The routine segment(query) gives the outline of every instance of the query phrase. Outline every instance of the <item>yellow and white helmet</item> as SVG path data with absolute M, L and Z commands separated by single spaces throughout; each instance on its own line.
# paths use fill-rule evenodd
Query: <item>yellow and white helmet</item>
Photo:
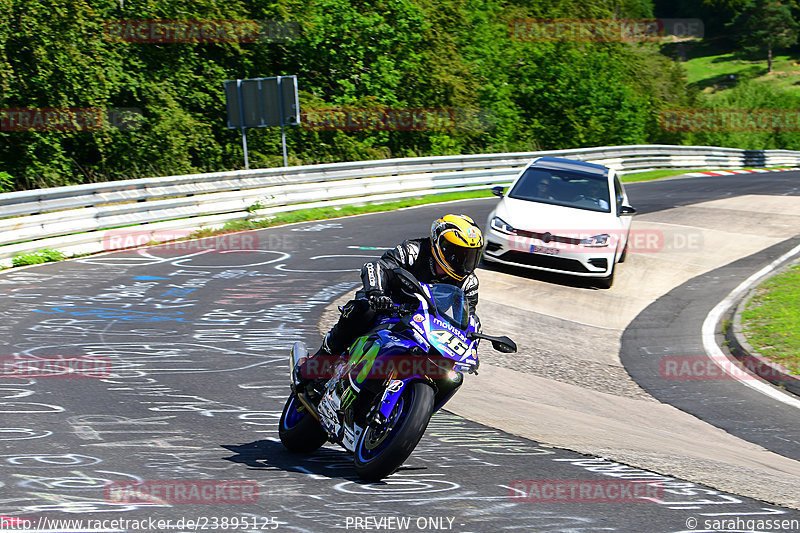
M 484 242 L 481 230 L 471 218 L 465 215 L 448 214 L 433 222 L 431 229 L 431 244 L 433 256 L 440 267 L 450 276 L 460 281 L 474 271 L 480 259 Z

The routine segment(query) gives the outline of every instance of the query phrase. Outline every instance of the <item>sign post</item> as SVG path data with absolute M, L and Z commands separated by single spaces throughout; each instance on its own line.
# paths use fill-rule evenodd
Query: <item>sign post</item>
M 249 127 L 269 127 L 280 126 L 284 166 L 288 166 L 288 160 L 285 133 L 285 125 L 300 125 L 300 114 L 297 83 L 297 77 L 293 75 L 267 78 L 241 79 L 224 82 L 227 114 L 227 128 L 241 130 L 245 164 L 245 168 L 249 170 L 249 162 L 245 129 Z

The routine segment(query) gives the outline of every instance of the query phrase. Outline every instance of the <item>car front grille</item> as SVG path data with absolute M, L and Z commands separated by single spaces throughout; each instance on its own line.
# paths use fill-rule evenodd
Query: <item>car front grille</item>
M 553 242 L 575 245 L 580 245 L 583 239 L 550 234 L 549 232 L 536 232 L 517 229 L 516 234 L 523 237 L 538 239 L 546 243 Z

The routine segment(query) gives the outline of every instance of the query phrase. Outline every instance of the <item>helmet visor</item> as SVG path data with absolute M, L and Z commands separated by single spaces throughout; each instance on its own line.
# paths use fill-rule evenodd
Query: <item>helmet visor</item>
M 445 261 L 457 276 L 464 277 L 473 272 L 477 266 L 481 256 L 482 248 L 469 248 L 458 245 L 449 241 L 446 238 L 440 237 L 440 248 Z

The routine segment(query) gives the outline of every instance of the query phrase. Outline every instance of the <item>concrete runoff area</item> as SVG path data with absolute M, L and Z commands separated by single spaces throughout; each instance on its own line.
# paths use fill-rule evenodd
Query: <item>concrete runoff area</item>
M 621 397 L 490 365 L 482 365 L 479 375 L 470 377 L 446 407 L 450 411 L 476 422 L 548 445 L 613 460 L 643 469 L 713 487 L 719 490 L 789 507 L 800 508 L 800 462 L 786 458 L 731 435 L 697 418 L 666 404 Z
M 577 384 L 536 376 L 512 366 L 513 357 L 496 354 L 489 345 L 481 345 L 481 375 L 471 377 L 446 408 L 466 418 L 542 443 L 620 461 L 630 465 L 708 485 L 722 490 L 800 509 L 800 463 L 733 436 L 671 406 L 614 390 L 636 390 L 618 359 L 620 337 L 626 325 L 649 304 L 683 282 L 796 235 L 800 222 L 800 197 L 746 195 L 636 216 L 633 231 L 660 231 L 684 236 L 685 249 L 646 250 L 630 254 L 619 267 L 611 290 L 593 290 L 486 270 L 479 271 L 481 290 L 478 310 L 486 332 L 507 334 L 521 344 L 519 359 L 542 348 L 562 360 L 566 368 L 606 364 L 610 371 L 601 375 L 582 375 L 583 380 L 596 381 L 605 392 Z M 536 318 L 538 314 L 573 322 L 569 336 L 563 329 L 551 336 Z M 487 308 L 494 310 L 502 307 L 510 312 L 482 312 Z M 492 366 L 501 359 L 506 367 Z M 684 341 L 701 343 L 699 338 Z
M 479 269 L 481 286 L 478 310 L 486 333 L 508 335 L 518 343 L 518 354 L 496 353 L 487 342 L 480 346 L 481 367 L 479 376 L 470 376 L 445 409 L 471 420 L 547 445 L 598 456 L 768 502 L 800 509 L 800 463 L 736 437 L 678 409 L 654 399 L 628 376 L 619 359 L 620 338 L 626 326 L 648 305 L 682 283 L 796 235 L 800 222 L 800 197 L 745 195 L 635 216 L 632 231 L 662 236 L 660 244 L 630 252 L 625 262 L 618 265 L 614 286 L 608 290 L 593 289 L 586 283 L 554 282 L 537 275 L 513 275 L 502 269 Z M 321 319 L 320 328 L 324 333 L 337 319 L 336 307 L 350 298 L 349 294 L 331 305 Z M 701 345 L 701 338 L 679 340 Z

